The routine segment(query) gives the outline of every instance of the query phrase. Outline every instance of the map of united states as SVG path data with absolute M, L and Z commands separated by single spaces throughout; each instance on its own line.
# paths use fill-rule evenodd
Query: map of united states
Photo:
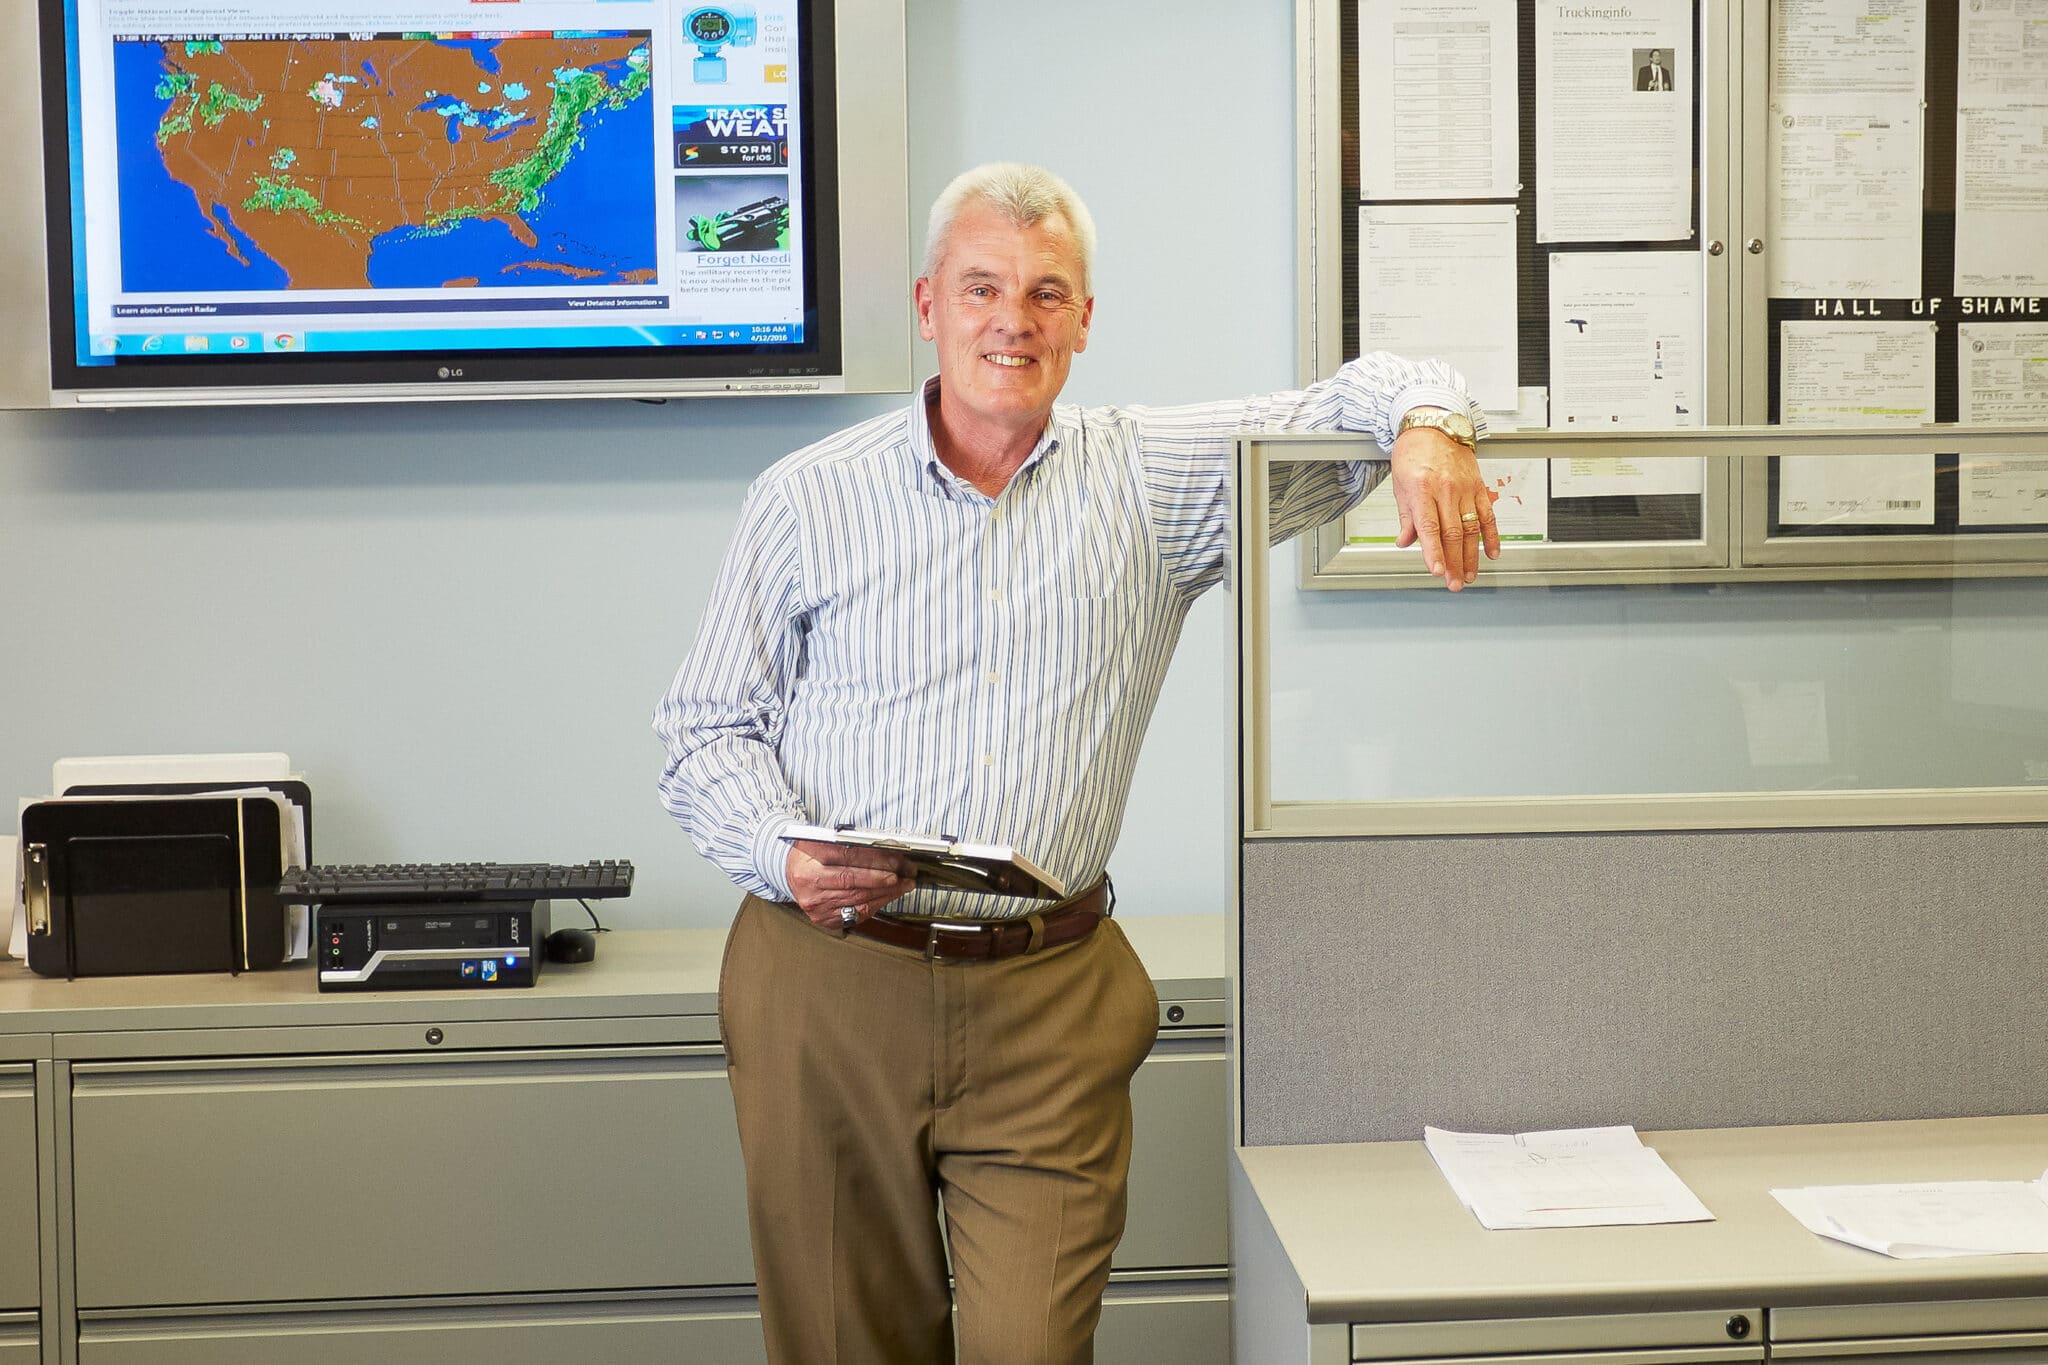
M 116 45 L 121 176 L 123 287 L 132 292 L 232 289 L 319 289 L 647 284 L 657 277 L 650 43 L 645 32 L 465 38 L 409 34 L 364 40 L 124 42 Z

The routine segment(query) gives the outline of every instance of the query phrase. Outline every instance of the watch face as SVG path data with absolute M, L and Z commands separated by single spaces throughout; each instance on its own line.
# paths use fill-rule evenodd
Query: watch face
M 1414 410 L 1403 419 L 1402 427 L 1424 426 L 1439 430 L 1448 436 L 1470 446 L 1475 445 L 1476 429 L 1467 415 L 1447 410 L 1431 408 Z

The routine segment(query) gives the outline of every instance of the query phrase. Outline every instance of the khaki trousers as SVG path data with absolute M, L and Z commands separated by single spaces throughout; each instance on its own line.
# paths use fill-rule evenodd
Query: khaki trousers
M 957 1306 L 958 1358 L 969 1365 L 1087 1365 L 1112 1253 L 1123 1232 L 1131 1141 L 1129 1081 L 1157 1033 L 1157 1001 L 1149 977 L 1113 920 L 1078 942 L 994 962 L 927 962 L 920 954 L 814 927 L 797 910 L 748 897 L 733 924 L 720 979 L 720 1014 L 746 1167 L 749 1218 L 769 1360 L 779 1365 L 943 1365 L 956 1359 L 951 1309 Z M 941 1242 L 937 1200 L 942 1193 L 946 1238 Z

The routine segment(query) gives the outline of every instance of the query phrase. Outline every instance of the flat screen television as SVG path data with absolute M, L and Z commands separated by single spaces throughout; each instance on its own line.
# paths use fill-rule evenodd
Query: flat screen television
M 0 48 L 41 53 L 41 105 L 1 110 L 41 121 L 42 164 L 0 167 L 20 201 L 0 211 L 14 243 L 45 241 L 48 251 L 12 250 L 6 270 L 6 387 L 17 406 L 897 390 L 909 387 L 908 229 L 901 1 L 805 0 L 8 0 Z

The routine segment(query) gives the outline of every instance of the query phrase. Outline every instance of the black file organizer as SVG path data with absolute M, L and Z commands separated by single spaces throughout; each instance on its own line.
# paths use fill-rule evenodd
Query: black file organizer
M 28 966 L 38 975 L 66 977 L 252 970 L 279 966 L 285 954 L 284 914 L 276 892 L 283 868 L 279 805 L 268 798 L 194 795 L 118 800 L 72 800 L 35 803 L 22 813 L 22 835 L 29 925 Z

